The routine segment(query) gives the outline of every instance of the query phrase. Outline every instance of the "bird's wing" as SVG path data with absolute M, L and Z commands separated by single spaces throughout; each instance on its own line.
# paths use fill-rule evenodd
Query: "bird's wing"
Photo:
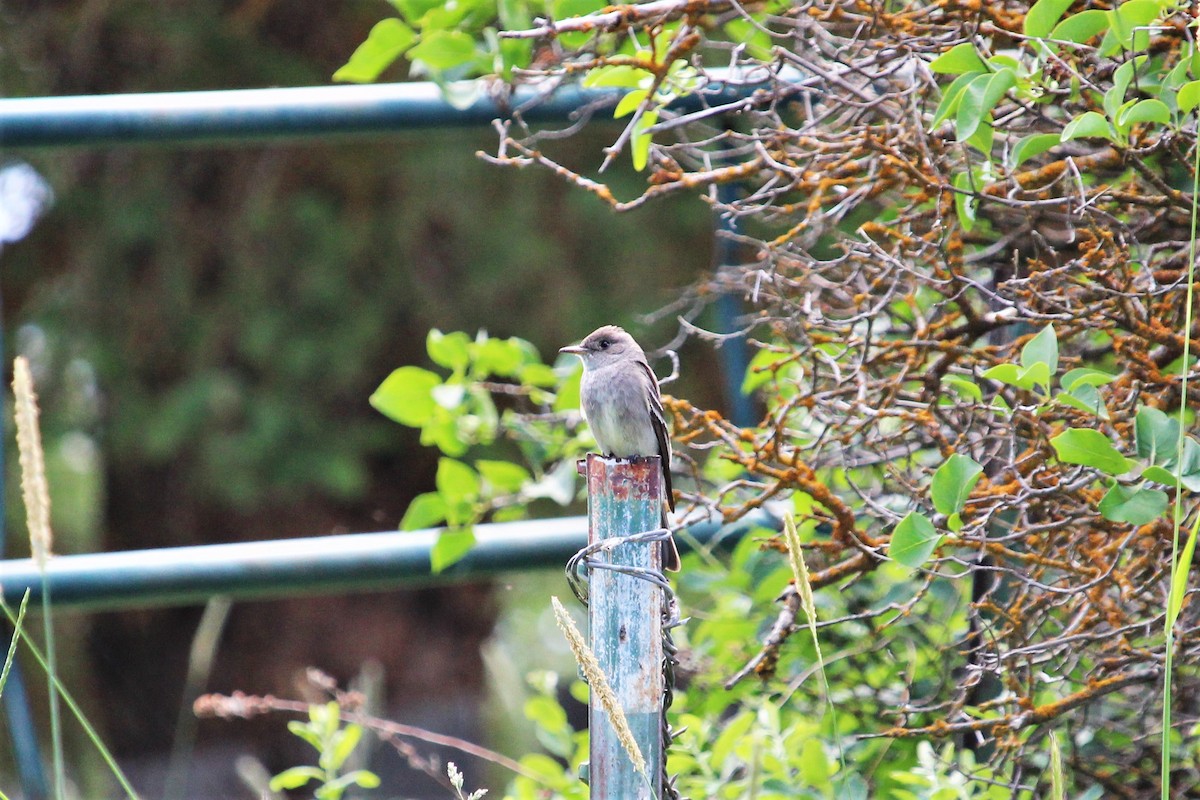
M 649 382 L 649 390 L 647 394 L 650 416 L 658 446 L 664 482 L 665 497 L 671 511 L 675 511 L 670 465 L 672 453 L 668 428 L 658 386 L 657 378 L 647 362 L 639 360 L 638 365 L 644 372 Z

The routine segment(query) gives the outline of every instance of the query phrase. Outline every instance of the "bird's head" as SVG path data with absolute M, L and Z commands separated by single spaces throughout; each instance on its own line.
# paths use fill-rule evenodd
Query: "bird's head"
M 599 368 L 633 355 L 641 359 L 645 358 L 643 351 L 633 338 L 620 327 L 610 325 L 601 327 L 590 334 L 578 345 L 562 347 L 559 352 L 577 355 L 582 359 L 585 369 Z

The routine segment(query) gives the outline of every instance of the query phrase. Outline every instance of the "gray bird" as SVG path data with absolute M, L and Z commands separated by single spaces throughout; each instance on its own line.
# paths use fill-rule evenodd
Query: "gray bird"
M 612 457 L 635 459 L 639 457 L 656 455 L 660 457 L 666 503 L 674 511 L 670 466 L 671 450 L 668 431 L 656 376 L 648 364 L 643 350 L 629 334 L 619 327 L 610 325 L 599 328 L 577 345 L 560 348 L 560 352 L 580 356 L 584 366 L 580 392 L 583 414 L 602 453 Z M 679 554 L 672 538 L 663 542 L 662 559 L 664 569 L 677 571 L 680 565 Z M 667 527 L 665 508 L 662 517 L 663 527 Z

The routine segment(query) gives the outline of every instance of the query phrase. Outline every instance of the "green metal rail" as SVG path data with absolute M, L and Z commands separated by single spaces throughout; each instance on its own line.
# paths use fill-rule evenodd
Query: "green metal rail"
M 432 585 L 487 579 L 503 572 L 562 568 L 569 557 L 587 544 L 587 517 L 569 517 L 475 526 L 477 544 L 465 558 L 438 575 L 430 573 L 430 551 L 438 536 L 437 530 L 368 533 L 52 557 L 47 569 L 54 608 L 77 608 L 91 611 L 202 604 L 215 594 L 240 599 L 258 599 Z M 17 604 L 28 588 L 32 603 L 41 601 L 41 575 L 32 559 L 0 560 L 0 583 L 6 603 Z M 702 546 L 736 543 L 750 528 L 778 526 L 763 515 L 725 526 L 709 523 L 692 526 L 679 541 L 685 552 L 692 541 Z
M 486 126 L 498 118 L 512 118 L 516 112 L 527 122 L 565 121 L 588 107 L 615 103 L 625 90 L 614 88 L 586 88 L 566 83 L 547 95 L 545 88 L 522 86 L 508 96 L 493 94 L 485 82 L 453 84 L 451 92 L 467 101 L 451 103 L 436 84 L 416 82 L 346 86 L 329 86 L 138 94 L 0 99 L 0 147 L 38 147 L 72 145 L 107 145 L 162 142 L 181 143 L 221 142 L 246 144 L 255 140 L 389 132 L 440 127 Z M 671 104 L 676 111 L 694 111 L 746 100 L 762 84 L 716 83 Z

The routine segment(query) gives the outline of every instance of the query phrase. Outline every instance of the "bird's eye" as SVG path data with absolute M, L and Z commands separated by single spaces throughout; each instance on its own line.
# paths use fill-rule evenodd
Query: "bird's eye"
M 606 339 L 602 339 L 599 343 L 600 349 L 606 349 L 610 346 L 611 342 Z

